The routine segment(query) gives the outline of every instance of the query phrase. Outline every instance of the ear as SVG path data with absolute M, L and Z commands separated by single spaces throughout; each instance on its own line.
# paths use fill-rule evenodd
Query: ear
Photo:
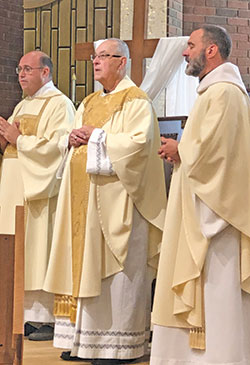
M 46 66 L 42 69 L 42 73 L 43 77 L 48 77 L 50 73 L 50 70 L 48 66 Z
M 126 66 L 127 62 L 127 58 L 123 56 L 123 57 L 120 58 L 121 61 L 120 66 L 122 68 L 124 68 Z
M 206 50 L 207 59 L 208 58 L 213 58 L 218 52 L 218 46 L 216 44 L 212 44 L 208 46 Z

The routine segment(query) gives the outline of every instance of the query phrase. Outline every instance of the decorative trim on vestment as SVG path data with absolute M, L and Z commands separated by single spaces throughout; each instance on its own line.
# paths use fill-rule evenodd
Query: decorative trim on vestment
M 190 329 L 189 338 L 189 344 L 190 348 L 202 350 L 205 350 L 206 348 L 205 333 L 205 329 L 203 328 L 192 328 Z
M 57 295 L 56 293 L 54 301 L 54 309 L 53 314 L 58 317 L 61 316 L 66 317 L 70 317 L 70 321 L 73 323 L 77 322 L 76 321 L 77 305 L 77 299 L 73 298 L 72 296 L 62 295 Z
M 65 334 L 61 334 L 55 333 L 54 336 L 54 338 L 61 339 L 73 340 L 74 338 L 74 334 L 70 335 Z
M 120 350 L 125 349 L 136 349 L 144 347 L 146 342 L 148 341 L 146 334 L 146 330 L 140 331 L 122 331 L 110 330 L 112 331 L 106 330 L 79 330 L 75 331 L 77 335 L 84 336 L 80 337 L 80 341 L 73 343 L 75 347 L 95 349 L 116 349 Z M 89 343 L 91 337 L 95 343 Z M 117 343 L 109 343 L 112 341 L 116 341 L 117 337 Z M 121 344 L 122 341 L 121 338 L 127 343 Z M 127 344 L 128 338 L 132 344 Z M 98 338 L 101 339 L 101 343 L 98 343 Z M 82 342 L 85 340 L 82 338 L 86 338 L 86 342 Z
M 144 347 L 145 343 L 145 341 L 142 343 L 133 345 L 107 344 L 91 344 L 79 343 L 74 343 L 74 345 L 75 347 L 96 349 L 116 349 L 120 350 L 125 349 L 137 349 L 141 347 Z
M 75 325 L 70 322 L 63 320 L 57 320 L 56 323 L 57 326 L 66 327 L 75 327 Z
M 97 142 L 96 157 L 97 174 L 100 174 L 101 168 L 101 148 L 102 138 L 105 132 L 103 131 L 105 130 L 102 130 L 99 135 L 98 138 Z
M 119 331 L 112 331 L 98 330 L 92 331 L 94 330 L 77 330 L 77 332 L 75 333 L 80 334 L 86 336 L 100 336 L 102 337 L 107 336 L 111 336 L 118 337 L 116 336 L 125 337 L 134 337 L 143 336 L 145 333 L 145 331 L 136 332 L 132 332 L 126 331 L 125 332 Z
M 201 298 L 201 315 L 202 327 L 194 327 L 190 329 L 189 336 L 189 344 L 190 348 L 201 350 L 205 350 L 206 348 L 206 344 L 205 323 L 205 318 L 204 297 L 204 271 L 202 271 L 200 276 L 201 280 L 202 293 Z

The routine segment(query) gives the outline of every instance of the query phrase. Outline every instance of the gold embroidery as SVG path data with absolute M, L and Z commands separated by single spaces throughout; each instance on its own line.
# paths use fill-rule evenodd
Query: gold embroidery
M 84 115 L 83 124 L 92 125 L 93 121 L 100 120 L 102 121 L 103 125 L 117 112 L 121 111 L 123 108 L 125 103 L 132 101 L 135 99 L 140 99 L 149 100 L 147 96 L 143 91 L 136 87 L 132 87 L 113 94 L 108 94 L 104 96 L 101 96 L 102 90 L 90 95 L 84 99 L 84 104 L 85 108 Z
M 14 118 L 14 122 L 20 122 L 19 129 L 22 135 L 26 135 L 29 136 L 33 135 L 36 136 L 39 123 L 43 112 L 51 99 L 52 98 L 56 96 L 59 96 L 60 94 L 49 97 L 45 98 L 44 97 L 45 101 L 38 115 L 36 116 L 28 114 L 18 115 Z M 8 144 L 4 152 L 4 158 L 17 158 L 18 156 L 16 147 L 9 144 Z

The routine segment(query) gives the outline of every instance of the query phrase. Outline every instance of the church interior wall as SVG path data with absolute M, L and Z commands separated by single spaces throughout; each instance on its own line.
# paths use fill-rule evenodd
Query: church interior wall
M 43 51 L 51 57 L 54 65 L 53 80 L 56 86 L 64 93 L 71 98 L 74 93 L 76 96 L 76 104 L 78 105 L 84 97 L 93 91 L 93 74 L 91 61 L 75 61 L 75 43 L 91 42 L 100 38 L 119 37 L 120 23 L 120 0 L 24 0 L 24 53 L 36 49 Z M 76 82 L 73 81 L 76 74 Z
M 51 56 L 55 66 L 54 77 L 55 84 L 67 95 L 71 98 L 75 86 L 76 101 L 78 105 L 83 98 L 93 90 L 93 75 L 91 62 L 74 60 L 74 46 L 75 42 L 91 41 L 112 36 L 127 39 L 132 39 L 133 0 L 8 0 L 0 0 L 0 43 L 2 52 L 0 58 L 0 95 L 6 101 L 1 104 L 0 114 L 7 118 L 21 97 L 21 91 L 15 73 L 15 67 L 23 52 L 27 52 L 34 49 L 40 49 L 47 53 Z M 149 9 L 147 38 L 155 38 L 168 36 L 189 35 L 192 30 L 205 23 L 223 25 L 229 32 L 233 41 L 233 50 L 230 61 L 239 66 L 244 81 L 248 89 L 250 89 L 250 2 L 246 0 L 149 0 Z M 72 79 L 76 73 L 76 84 L 74 87 Z M 30 8 L 25 8 L 23 21 L 23 7 L 28 4 Z M 24 25 L 24 44 L 22 30 Z M 147 65 L 151 62 L 147 59 Z
M 204 24 L 214 24 L 219 25 L 227 29 L 232 38 L 233 44 L 233 48 L 230 60 L 239 67 L 244 82 L 247 88 L 250 90 L 250 1 L 246 0 L 183 0 L 184 4 L 183 9 L 184 35 L 189 35 L 192 30 Z
M 0 59 L 0 97 L 1 101 L 0 108 L 0 115 L 5 118 L 9 117 L 14 107 L 21 98 L 22 93 L 17 81 L 18 80 L 15 69 L 23 52 L 23 0 L 0 0 L 0 46 L 1 50 Z

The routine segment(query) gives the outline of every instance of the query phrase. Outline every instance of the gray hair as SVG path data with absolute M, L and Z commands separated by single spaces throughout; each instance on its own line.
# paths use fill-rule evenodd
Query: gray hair
M 223 60 L 226 60 L 229 56 L 231 52 L 232 45 L 232 41 L 230 36 L 226 30 L 222 27 L 215 25 L 204 25 L 198 29 L 203 29 L 204 32 L 203 37 L 203 41 L 208 44 L 213 43 L 217 45 L 221 56 Z
M 129 51 L 128 45 L 123 40 L 116 38 L 110 38 L 107 40 L 112 41 L 114 41 L 116 44 L 117 49 L 116 50 L 118 54 L 127 58 L 127 60 L 128 60 L 130 56 Z
M 52 77 L 53 71 L 53 65 L 52 61 L 50 57 L 44 53 L 43 52 L 40 58 L 40 63 L 41 67 L 48 67 L 50 71 L 50 72 L 49 76 Z

